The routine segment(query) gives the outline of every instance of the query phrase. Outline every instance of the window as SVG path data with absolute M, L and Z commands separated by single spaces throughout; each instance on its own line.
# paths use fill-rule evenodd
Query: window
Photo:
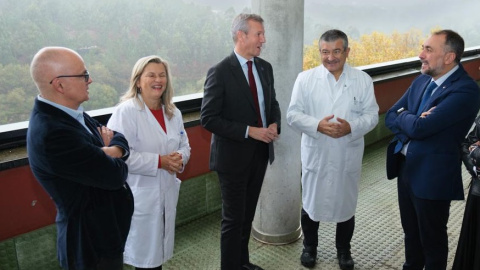
M 373 0 L 349 0 L 337 1 L 305 0 L 304 59 L 304 69 L 312 68 L 320 63 L 320 59 L 318 51 L 318 40 L 321 34 L 327 30 L 334 28 L 344 31 L 349 36 L 349 45 L 351 49 L 347 62 L 353 66 L 361 66 L 412 57 L 417 57 L 420 52 L 422 43 L 432 30 L 451 29 L 457 32 L 464 38 L 466 48 L 480 45 L 480 23 L 478 19 L 478 10 L 480 10 L 480 1 L 472 0 L 464 0 L 456 3 L 446 0 L 427 1 L 407 0 L 395 1 Z
M 235 10 L 233 2 L 229 6 L 221 0 L 215 9 L 208 5 L 208 0 L 181 1 L 177 0 L 141 0 L 137 1 L 123 0 L 91 0 L 75 1 L 53 0 L 43 1 L 21 0 L 5 0 L 0 2 L 0 101 L 0 126 L 28 120 L 33 104 L 34 99 L 38 93 L 29 73 L 29 65 L 34 54 L 43 46 L 64 46 L 75 50 L 82 55 L 93 82 L 89 88 L 90 100 L 82 104 L 86 111 L 115 106 L 128 87 L 131 70 L 138 59 L 145 56 L 155 54 L 168 61 L 172 69 L 173 84 L 176 97 L 203 92 L 203 84 L 208 68 L 230 53 L 233 47 L 233 42 L 229 31 L 232 19 L 240 10 Z
M 116 106 L 120 96 L 126 91 L 132 67 L 140 57 L 155 54 L 167 60 L 172 68 L 173 84 L 176 96 L 199 96 L 203 91 L 203 85 L 208 68 L 230 53 L 234 46 L 229 31 L 233 17 L 241 12 L 249 12 L 251 1 L 225 0 L 91 0 L 75 1 L 53 0 L 1 0 L 0 5 L 0 107 L 0 126 L 28 120 L 34 99 L 38 93 L 29 73 L 29 64 L 34 54 L 43 46 L 64 46 L 74 49 L 83 56 L 93 82 L 90 86 L 90 100 L 83 104 L 86 111 Z M 459 32 L 466 39 L 466 47 L 480 45 L 480 22 L 476 19 L 480 4 L 479 0 L 464 0 L 454 5 L 448 0 L 428 1 L 406 0 L 400 1 L 368 0 L 323 1 L 318 0 L 305 0 L 304 69 L 319 65 L 320 59 L 316 43 L 321 33 L 332 28 L 338 28 L 349 36 L 351 50 L 348 61 L 356 66 L 418 55 L 422 41 L 432 29 L 450 28 Z

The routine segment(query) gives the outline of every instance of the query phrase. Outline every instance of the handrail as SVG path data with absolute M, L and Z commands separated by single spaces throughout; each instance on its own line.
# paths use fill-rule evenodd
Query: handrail
M 408 58 L 358 67 L 364 71 L 372 77 L 382 75 L 389 74 L 395 72 L 410 70 L 414 70 L 419 71 L 420 67 L 420 61 L 417 56 L 416 57 Z M 24 146 L 26 142 L 26 134 L 28 126 L 28 121 L 26 121 L 4 125 L 0 125 L 0 150 L 7 149 L 15 147 Z M 203 93 L 196 93 L 183 96 L 174 97 L 174 102 L 183 114 L 200 111 Z M 109 108 L 105 108 L 88 112 L 92 117 L 103 123 L 107 122 L 113 110 L 113 107 Z M 467 59 L 471 57 L 480 55 L 480 46 L 467 48 L 463 54 L 462 59 Z

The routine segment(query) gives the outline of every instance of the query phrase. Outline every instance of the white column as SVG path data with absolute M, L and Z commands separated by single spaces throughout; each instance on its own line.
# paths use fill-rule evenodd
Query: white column
M 304 11 L 304 0 L 252 0 L 252 12 L 260 15 L 264 20 L 266 42 L 260 57 L 270 62 L 273 67 L 277 101 L 279 101 L 282 115 L 281 132 L 279 140 L 275 142 L 275 160 L 273 164 L 268 166 L 253 224 L 252 234 L 254 238 L 262 242 L 273 244 L 284 244 L 292 242 L 301 237 L 300 217 L 301 205 L 301 190 L 300 135 L 288 126 L 285 117 L 294 83 L 298 73 L 302 71 L 303 57 Z

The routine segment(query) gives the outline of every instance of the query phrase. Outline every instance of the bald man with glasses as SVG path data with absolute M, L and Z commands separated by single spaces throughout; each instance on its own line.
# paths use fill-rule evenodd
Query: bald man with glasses
M 81 56 L 71 49 L 60 47 L 47 47 L 40 50 L 33 58 L 30 69 L 32 77 L 40 93 L 37 97 L 31 114 L 27 136 L 27 148 L 31 170 L 36 178 L 53 200 L 57 209 L 56 223 L 57 227 L 57 253 L 61 268 L 67 269 L 86 269 L 119 270 L 123 268 L 123 253 L 133 211 L 133 199 L 131 191 L 126 181 L 128 170 L 125 162 L 129 155 L 129 147 L 127 141 L 122 134 L 110 130 L 83 112 L 81 104 L 89 99 L 88 88 L 92 81 Z

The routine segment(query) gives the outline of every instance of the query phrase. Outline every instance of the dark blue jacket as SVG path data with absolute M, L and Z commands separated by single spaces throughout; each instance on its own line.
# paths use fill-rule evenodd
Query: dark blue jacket
M 121 159 L 108 157 L 101 149 L 104 145 L 100 135 L 96 129 L 101 124 L 84 113 L 85 123 L 93 134 L 89 133 L 79 122 L 63 111 L 36 99 L 30 119 L 27 135 L 27 147 L 30 166 L 34 175 L 53 200 L 57 209 L 57 242 L 58 258 L 62 267 L 68 269 L 69 265 L 74 265 L 76 270 L 95 266 L 100 258 L 109 258 L 122 256 L 126 239 L 129 231 L 131 218 L 133 211 L 133 198 L 129 187 L 126 182 L 128 171 L 125 161 L 128 155 Z M 116 145 L 128 151 L 128 143 L 122 134 L 115 133 L 110 145 Z
M 459 200 L 464 198 L 461 170 L 461 145 L 475 118 L 480 106 L 480 93 L 478 85 L 466 72 L 460 63 L 458 69 L 435 91 L 424 108 L 424 112 L 435 106 L 430 115 L 421 119 L 416 113 L 421 101 L 424 90 L 431 80 L 430 76 L 422 74 L 415 79 L 407 91 L 387 113 L 385 120 L 386 126 L 395 134 L 395 138 L 405 142 L 410 141 L 406 155 L 406 171 L 413 193 L 419 198 L 435 200 Z M 387 174 L 396 176 L 394 162 L 388 161 L 396 158 L 390 150 L 387 154 Z M 403 107 L 405 111 L 397 114 L 397 110 Z

